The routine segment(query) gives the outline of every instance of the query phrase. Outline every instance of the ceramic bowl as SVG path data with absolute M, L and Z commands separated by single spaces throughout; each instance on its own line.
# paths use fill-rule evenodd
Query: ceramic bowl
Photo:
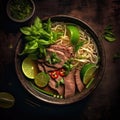
M 70 23 L 75 24 L 79 26 L 88 33 L 90 34 L 90 35 L 93 39 L 95 44 L 96 44 L 100 58 L 99 63 L 99 67 L 96 75 L 94 80 L 89 88 L 86 88 L 81 92 L 76 93 L 73 97 L 68 98 L 64 99 L 59 99 L 45 94 L 33 88 L 33 86 L 31 85 L 29 80 L 24 76 L 22 71 L 21 68 L 21 64 L 22 60 L 21 59 L 18 55 L 23 48 L 23 44 L 22 37 L 20 38 L 16 47 L 15 56 L 15 64 L 16 72 L 18 76 L 19 80 L 24 88 L 26 89 L 28 93 L 32 94 L 33 96 L 37 98 L 41 101 L 43 101 L 47 103 L 62 105 L 71 104 L 80 101 L 85 98 L 92 93 L 101 81 L 104 73 L 105 65 L 105 57 L 104 48 L 102 42 L 103 41 L 100 41 L 97 35 L 94 31 L 88 24 L 77 18 L 71 16 L 63 15 L 55 15 L 57 16 L 52 16 L 51 19 L 52 22 L 59 22 Z M 43 21 L 45 22 L 49 19 L 47 18 L 46 17 Z
M 24 22 L 28 21 L 34 14 L 35 10 L 35 4 L 33 0 L 20 0 L 22 1 L 16 0 L 9 0 L 7 3 L 6 9 L 8 17 L 12 20 L 12 21 L 21 23 Z

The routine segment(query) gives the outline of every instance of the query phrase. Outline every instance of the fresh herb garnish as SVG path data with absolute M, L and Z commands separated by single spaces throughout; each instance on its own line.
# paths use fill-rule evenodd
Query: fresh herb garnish
M 52 24 L 50 19 L 47 19 L 49 20 L 45 23 L 42 23 L 41 19 L 38 17 L 36 17 L 33 24 L 30 26 L 28 26 L 20 28 L 20 30 L 24 36 L 25 44 L 23 51 L 19 54 L 21 55 L 28 54 L 28 55 L 30 54 L 34 55 L 33 54 L 37 56 L 39 58 L 44 58 L 46 55 L 46 47 L 48 47 L 50 45 L 55 43 L 56 42 L 57 34 L 60 34 L 56 32 L 56 33 L 51 30 L 51 24 Z
M 68 75 L 69 73 L 72 69 L 73 68 L 72 59 L 67 60 L 64 64 L 63 67 L 65 70 L 65 75 Z
M 115 34 L 114 34 L 113 30 L 113 26 L 111 25 L 110 25 L 106 26 L 106 28 L 104 30 L 103 36 L 105 40 L 110 41 L 108 42 L 112 42 L 116 40 Z
M 63 84 L 64 84 L 64 79 L 62 78 L 61 80 L 57 81 L 56 86 L 57 87 L 58 87 Z
M 17 19 L 21 20 L 27 17 L 31 14 L 32 10 L 32 6 L 29 0 L 11 0 L 10 3 L 10 10 L 9 8 L 10 12 L 10 13 L 12 16 L 13 17 Z
M 51 55 L 46 58 L 46 61 L 50 64 L 55 64 L 61 62 L 60 58 L 58 57 L 56 53 L 52 53 Z

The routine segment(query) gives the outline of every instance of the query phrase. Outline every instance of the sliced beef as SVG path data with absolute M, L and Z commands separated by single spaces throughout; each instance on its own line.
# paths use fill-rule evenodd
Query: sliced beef
M 54 64 L 48 64 L 50 63 L 46 62 L 44 64 L 49 67 L 51 67 L 55 69 L 58 69 L 58 67 L 53 65 Z
M 59 77 L 56 79 L 55 80 L 51 78 L 51 80 L 49 82 L 49 87 L 53 90 L 57 92 L 59 93 L 57 94 L 64 96 L 66 98 L 67 98 L 71 97 L 75 95 L 76 89 L 80 92 L 83 90 L 84 86 L 84 85 L 81 80 L 80 77 L 80 71 L 77 69 L 73 69 L 68 75 L 64 77 L 64 85 L 58 85 L 57 87 L 57 83 L 63 78 L 61 77 Z M 52 45 L 48 48 L 47 49 L 48 56 L 49 58 L 52 53 L 56 53 L 56 54 L 61 61 L 59 63 L 51 64 L 47 62 L 49 61 L 45 60 L 38 60 L 38 67 L 40 71 L 43 71 L 49 73 L 49 71 L 59 70 L 57 69 L 62 68 L 65 62 L 70 59 L 73 54 L 73 48 L 71 47 L 62 46 L 58 45 Z M 47 59 L 47 56 L 46 57 Z
M 58 45 L 54 44 L 55 45 L 51 45 L 50 48 L 56 50 L 63 52 L 67 58 L 70 58 L 72 56 L 73 52 L 73 47 L 67 47 L 62 45 Z
M 43 59 L 38 59 L 37 62 L 40 63 L 44 63 L 46 61 Z
M 42 67 L 42 63 L 38 63 L 38 68 L 40 72 L 44 72 L 45 70 L 43 66 Z
M 65 61 L 69 60 L 68 59 L 63 52 L 57 50 L 51 49 L 53 48 L 48 48 L 47 50 L 49 54 L 52 53 L 56 53 L 58 57 L 61 61 L 61 62 L 54 64 L 53 65 L 54 67 L 61 68 L 65 62 Z
M 75 83 L 74 74 L 74 70 L 73 70 L 65 77 L 64 77 L 65 91 L 65 96 L 64 94 L 65 98 L 71 97 L 75 95 Z
M 46 73 L 50 72 L 48 71 L 53 71 L 57 69 L 58 68 L 53 67 L 55 66 L 50 66 L 45 63 L 43 63 L 42 66 L 43 66 Z
M 41 61 L 39 58 L 38 63 L 38 67 L 39 71 L 44 72 L 42 71 L 46 72 L 53 71 L 57 69 L 57 67 L 55 67 L 52 65 L 51 65 L 44 61 Z
M 69 59 L 70 59 L 71 56 L 73 52 L 73 48 L 71 47 L 62 46 L 58 45 L 52 45 L 48 48 L 47 49 L 47 53 L 46 60 L 48 56 L 49 59 L 50 57 L 54 52 L 60 60 L 60 62 L 53 64 L 51 64 L 46 61 L 38 60 L 40 62 L 46 62 L 44 63 L 48 66 L 52 66 L 51 65 L 56 68 L 58 69 L 59 68 L 63 67 L 64 63 Z
M 64 94 L 64 86 L 63 85 L 57 86 L 59 87 L 56 86 L 57 82 L 55 80 L 51 79 L 49 83 L 49 86 L 54 90 L 58 92 L 58 94 L 63 96 Z
M 83 90 L 84 86 L 83 82 L 81 81 L 80 74 L 80 70 L 76 69 L 75 72 L 74 77 L 75 75 L 75 80 L 78 91 L 81 92 Z

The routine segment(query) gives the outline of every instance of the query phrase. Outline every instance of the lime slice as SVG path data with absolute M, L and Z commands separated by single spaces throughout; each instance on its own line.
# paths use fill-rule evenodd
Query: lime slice
M 14 96 L 9 93 L 5 92 L 0 92 L 0 107 L 3 108 L 10 108 L 14 105 L 15 101 L 15 98 L 13 97 Z
M 22 70 L 25 76 L 31 79 L 35 79 L 34 78 L 38 73 L 38 68 L 36 62 L 29 57 L 27 57 L 23 60 L 22 65 Z
M 44 72 L 39 72 L 41 73 L 38 73 L 35 77 L 34 81 L 37 86 L 40 87 L 45 87 L 48 83 L 50 79 L 50 76 Z
M 77 26 L 73 25 L 69 25 L 67 26 L 69 37 L 70 35 L 71 43 L 74 45 L 76 45 L 78 42 L 80 36 L 79 29 L 78 30 Z
M 89 82 L 94 76 L 94 74 L 95 72 L 98 67 L 96 64 L 90 63 L 86 63 L 88 64 L 85 64 L 82 68 L 80 72 L 81 78 L 84 84 L 87 85 Z

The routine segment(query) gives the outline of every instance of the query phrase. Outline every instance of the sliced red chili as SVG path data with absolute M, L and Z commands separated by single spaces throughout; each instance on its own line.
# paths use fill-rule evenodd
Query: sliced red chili
M 51 78 L 55 79 L 58 78 L 58 71 L 52 71 L 48 74 L 50 74 Z
M 63 77 L 65 76 L 65 69 L 61 68 L 59 71 L 59 75 Z

